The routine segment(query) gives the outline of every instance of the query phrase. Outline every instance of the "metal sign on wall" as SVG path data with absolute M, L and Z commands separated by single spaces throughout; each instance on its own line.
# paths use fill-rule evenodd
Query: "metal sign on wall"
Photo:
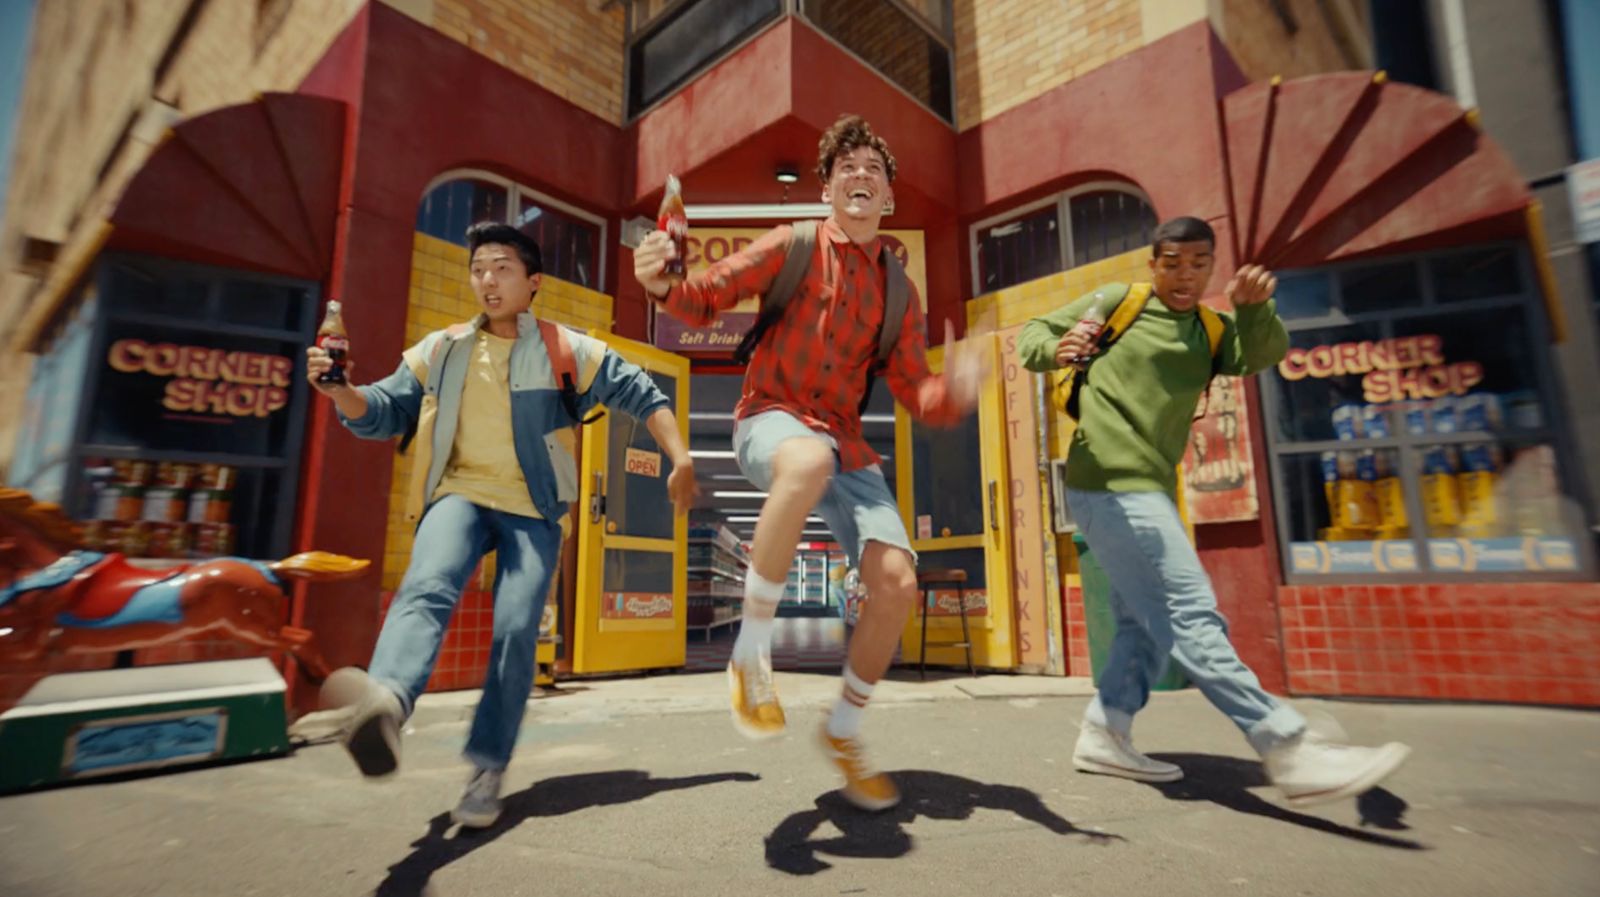
M 708 326 L 692 327 L 657 309 L 652 341 L 657 347 L 673 352 L 716 353 L 731 354 L 757 318 L 761 297 L 752 297 L 742 301 L 734 308 L 719 315 L 717 320 Z M 687 237 L 686 270 L 691 275 L 745 248 L 768 231 L 761 228 L 691 228 Z M 916 286 L 924 311 L 926 311 L 926 272 L 923 232 L 915 230 L 880 231 L 880 236 L 905 268 L 909 279 Z
M 1567 171 L 1567 180 L 1576 229 L 1576 239 L 1581 243 L 1600 242 L 1600 158 L 1573 164 Z

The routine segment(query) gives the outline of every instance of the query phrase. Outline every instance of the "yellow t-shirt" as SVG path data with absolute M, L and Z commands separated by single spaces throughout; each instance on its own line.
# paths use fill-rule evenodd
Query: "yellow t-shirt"
M 461 396 L 459 419 L 450 458 L 433 498 L 457 493 L 480 507 L 536 518 L 542 516 L 534 506 L 515 449 L 510 409 L 509 360 L 515 340 L 499 337 L 480 329 L 473 339 L 472 354 Z

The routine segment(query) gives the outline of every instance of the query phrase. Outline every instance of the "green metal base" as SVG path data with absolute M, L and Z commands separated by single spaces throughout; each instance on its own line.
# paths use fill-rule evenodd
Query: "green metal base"
M 271 662 L 261 657 L 252 659 L 59 674 L 42 679 L 16 706 L 0 715 L 0 793 L 87 778 L 139 770 L 286 753 L 289 749 L 283 680 Z

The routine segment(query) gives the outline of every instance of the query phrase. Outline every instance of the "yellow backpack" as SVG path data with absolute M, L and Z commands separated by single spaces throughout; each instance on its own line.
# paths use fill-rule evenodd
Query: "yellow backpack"
M 1109 317 L 1097 341 L 1098 355 L 1103 353 L 1132 326 L 1147 304 L 1153 290 L 1151 283 L 1132 283 Z M 1051 388 L 1056 406 L 1060 408 L 1075 422 L 1079 417 L 1079 398 L 1082 385 L 1088 378 L 1088 369 L 1069 366 L 1051 373 Z M 1220 348 L 1226 324 L 1218 313 L 1205 305 L 1197 305 L 1198 313 L 1206 332 L 1212 359 L 1210 378 L 1217 375 L 1220 363 Z

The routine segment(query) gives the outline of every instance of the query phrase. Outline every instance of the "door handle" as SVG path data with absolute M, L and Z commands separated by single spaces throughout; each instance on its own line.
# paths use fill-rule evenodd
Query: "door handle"
M 1000 528 L 1000 522 L 998 512 L 997 497 L 998 485 L 997 481 L 991 480 L 988 484 L 988 499 L 990 522 L 991 529 L 998 531 Z
M 593 480 L 589 510 L 591 523 L 598 523 L 605 512 L 605 497 L 602 490 L 603 488 L 604 474 L 596 470 L 593 474 Z

